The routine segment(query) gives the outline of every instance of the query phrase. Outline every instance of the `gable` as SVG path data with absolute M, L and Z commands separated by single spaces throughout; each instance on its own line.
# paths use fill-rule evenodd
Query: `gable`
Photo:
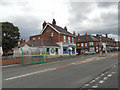
M 56 26 L 55 28 L 52 24 L 48 23 L 47 23 L 45 27 L 43 29 L 40 34 L 44 34 L 43 33 L 49 25 L 49 27 L 50 27 L 55 31 L 60 34 L 63 34 L 76 37 L 76 36 L 67 31 L 61 27 L 56 25 Z
M 47 34 L 47 35 L 51 35 L 51 33 L 59 34 L 60 33 L 51 27 L 52 26 L 47 25 L 43 32 L 42 31 L 42 35 Z
M 40 34 L 44 34 L 42 33 L 47 29 L 45 28 L 49 27 L 53 30 L 58 33 L 61 33 L 53 27 L 53 26 L 48 23 L 47 23 L 45 27 L 44 27 L 40 33 Z

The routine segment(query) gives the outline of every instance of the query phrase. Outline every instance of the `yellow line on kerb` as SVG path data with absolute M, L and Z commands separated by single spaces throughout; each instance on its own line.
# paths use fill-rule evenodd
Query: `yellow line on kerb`
M 25 56 L 47 56 L 47 54 L 42 54 L 44 55 L 22 55 Z

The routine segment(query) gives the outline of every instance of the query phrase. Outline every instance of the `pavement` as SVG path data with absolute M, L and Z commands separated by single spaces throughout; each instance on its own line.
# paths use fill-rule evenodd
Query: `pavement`
M 94 55 L 70 57 L 53 59 L 49 60 L 49 62 L 47 63 L 32 65 L 25 65 L 27 66 L 19 65 L 7 67 L 3 67 L 2 70 L 2 87 L 5 88 L 118 88 L 118 85 L 117 68 L 112 68 L 118 64 L 118 53 L 116 52 L 114 53 L 109 53 L 108 56 L 104 56 Z M 108 76 L 110 78 L 105 79 L 104 78 Z M 105 81 L 100 81 L 104 79 Z M 100 77 L 97 79 L 95 78 Z M 96 79 L 96 81 L 93 80 Z M 92 84 L 89 83 L 92 82 Z M 97 87 L 95 86 L 96 84 L 97 86 Z M 110 84 L 107 83 L 109 82 Z M 98 84 L 99 82 L 99 86 Z M 86 86 L 88 87 L 85 87 Z

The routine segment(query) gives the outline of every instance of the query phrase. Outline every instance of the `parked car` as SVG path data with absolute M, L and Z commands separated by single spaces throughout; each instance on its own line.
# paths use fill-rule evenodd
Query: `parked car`
M 96 53 L 97 52 L 91 51 L 85 51 L 84 55 L 92 55 Z
M 80 55 L 80 53 L 76 53 L 76 55 Z

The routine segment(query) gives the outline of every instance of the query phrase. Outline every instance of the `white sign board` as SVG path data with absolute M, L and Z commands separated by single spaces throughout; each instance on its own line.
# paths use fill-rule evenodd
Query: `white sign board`
M 3 52 L 2 47 L 0 47 L 0 56 L 2 56 Z

